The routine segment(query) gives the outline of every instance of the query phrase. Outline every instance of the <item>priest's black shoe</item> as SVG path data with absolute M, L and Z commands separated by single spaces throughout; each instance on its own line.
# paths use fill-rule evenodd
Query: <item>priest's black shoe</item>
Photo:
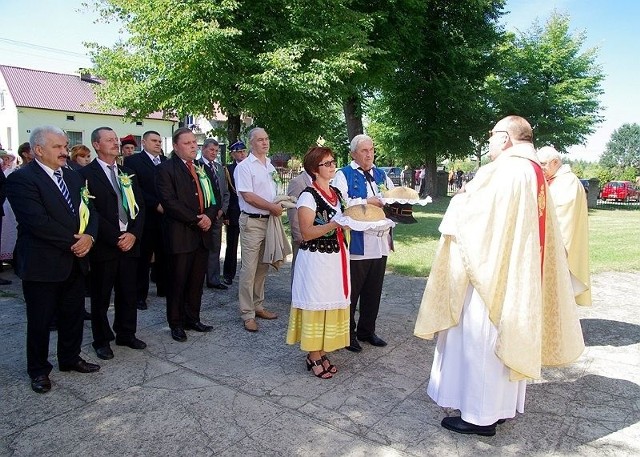
M 179 342 L 183 342 L 187 341 L 187 336 L 184 330 L 184 329 L 178 327 L 176 328 L 171 329 L 171 335 L 174 340 Z
M 229 287 L 223 284 L 219 284 L 207 283 L 207 288 L 211 288 L 221 290 L 227 290 L 228 288 Z
M 147 310 L 148 308 L 148 304 L 147 306 L 146 300 L 138 300 L 136 306 L 138 310 Z
M 447 417 L 442 420 L 441 425 L 445 428 L 451 431 L 463 434 L 475 434 L 483 436 L 494 436 L 496 433 L 496 428 L 495 424 L 485 426 L 481 426 L 469 423 L 461 419 L 461 417 Z
M 75 371 L 81 373 L 91 373 L 96 372 L 100 370 L 100 366 L 96 364 L 90 363 L 80 358 L 79 358 L 77 362 L 74 364 L 67 366 L 62 365 L 59 367 L 60 371 L 66 372 L 69 371 Z
M 184 327 L 189 330 L 194 330 L 198 332 L 210 332 L 213 328 L 213 326 L 203 324 L 202 322 L 197 322 L 192 324 L 188 324 Z
M 11 280 L 7 280 L 2 278 L 0 278 L 0 285 L 8 285 L 12 284 L 12 282 Z
M 357 339 L 352 337 L 350 340 L 350 345 L 346 347 L 346 349 L 352 352 L 361 352 L 362 348 L 360 344 L 358 343 Z
M 141 350 L 141 349 L 145 349 L 147 347 L 146 343 L 139 339 L 135 337 L 130 338 L 132 339 L 120 339 L 116 338 L 116 345 L 121 346 L 126 346 L 132 349 Z
M 359 338 L 358 336 L 358 340 L 370 343 L 371 345 L 379 347 L 383 347 L 387 345 L 387 343 L 375 334 L 372 334 L 371 336 L 364 338 Z
M 232 279 L 227 278 L 223 278 L 222 281 L 225 285 L 230 286 L 228 285 L 232 285 L 233 281 Z
M 46 393 L 50 391 L 51 387 L 51 382 L 48 375 L 40 375 L 31 379 L 31 387 L 34 392 L 39 393 Z
M 95 350 L 97 357 L 103 360 L 109 360 L 114 358 L 114 354 L 112 350 L 108 344 L 105 346 L 95 348 Z

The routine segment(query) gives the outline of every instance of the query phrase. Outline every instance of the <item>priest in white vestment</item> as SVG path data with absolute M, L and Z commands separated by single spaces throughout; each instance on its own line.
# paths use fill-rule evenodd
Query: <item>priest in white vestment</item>
M 569 263 L 569 268 L 575 279 L 579 281 L 584 291 L 576 297 L 576 304 L 588 306 L 592 304 L 589 263 L 588 222 L 588 209 L 586 193 L 582 184 L 568 164 L 563 164 L 559 153 L 555 148 L 548 146 L 538 149 L 538 157 L 549 186 L 549 190 L 553 201 Z
M 532 129 L 526 120 L 517 116 L 508 116 L 497 123 L 490 133 L 489 150 L 492 162 L 480 168 L 473 180 L 466 184 L 464 192 L 453 197 L 440 226 L 442 235 L 424 293 L 415 328 L 415 335 L 429 339 L 439 335 L 427 392 L 440 406 L 459 409 L 462 416 L 443 418 L 442 426 L 455 432 L 491 436 L 496 433 L 496 424 L 524 410 L 526 379 L 540 379 L 542 365 L 563 365 L 580 357 L 584 347 L 565 250 L 554 211 L 547 211 L 547 205 L 552 205 L 543 173 L 532 143 Z

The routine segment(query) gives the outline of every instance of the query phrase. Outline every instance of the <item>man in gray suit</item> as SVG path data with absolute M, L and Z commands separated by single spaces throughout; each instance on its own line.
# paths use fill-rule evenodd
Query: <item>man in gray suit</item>
M 216 161 L 219 153 L 219 144 L 215 139 L 209 138 L 204 141 L 201 152 L 202 157 L 200 161 L 210 172 L 212 185 L 218 208 L 217 215 L 212 222 L 210 233 L 212 239 L 212 243 L 209 254 L 206 282 L 207 287 L 222 290 L 229 288 L 220 281 L 220 258 L 222 231 L 223 221 L 229 205 L 229 193 L 223 168 L 221 164 Z

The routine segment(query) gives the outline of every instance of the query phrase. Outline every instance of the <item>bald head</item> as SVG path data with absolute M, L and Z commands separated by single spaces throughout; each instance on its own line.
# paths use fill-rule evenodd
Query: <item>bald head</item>
M 512 115 L 504 118 L 497 122 L 491 131 L 491 135 L 489 141 L 489 154 L 492 160 L 495 160 L 502 152 L 516 144 L 525 143 L 532 143 L 533 132 L 529 122 L 525 119 L 519 116 Z

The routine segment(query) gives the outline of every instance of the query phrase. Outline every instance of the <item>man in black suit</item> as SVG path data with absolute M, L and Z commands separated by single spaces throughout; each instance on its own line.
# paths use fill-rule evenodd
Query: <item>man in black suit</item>
M 6 183 L 6 178 L 3 172 L 0 169 L 0 231 L 0 239 L 2 232 L 2 220 L 4 216 L 4 210 L 3 206 L 6 199 L 6 191 L 5 187 Z M 12 281 L 0 277 L 0 285 L 8 285 L 12 284 Z M 6 154 L 6 152 L 0 148 L 0 154 Z M 1 264 L 0 266 L 0 272 L 2 269 Z M 21 149 L 23 146 L 21 144 Z
M 228 289 L 227 285 L 222 284 L 220 278 L 220 258 L 222 231 L 224 216 L 228 209 L 229 203 L 229 193 L 226 182 L 222 165 L 216 162 L 218 156 L 219 146 L 218 142 L 214 138 L 209 138 L 204 141 L 201 151 L 202 156 L 199 162 L 208 172 L 211 180 L 216 202 L 214 206 L 216 211 L 216 216 L 212 221 L 211 231 L 210 229 L 212 243 L 209 254 L 206 278 L 206 283 L 207 287 L 222 290 Z
M 165 161 L 166 157 L 162 153 L 162 139 L 159 133 L 155 131 L 146 131 L 142 137 L 142 144 L 143 150 L 124 159 L 124 165 L 135 173 L 139 185 L 141 189 L 145 207 L 145 216 L 144 229 L 140 246 L 140 256 L 138 260 L 136 301 L 138 310 L 144 310 L 148 307 L 147 302 L 149 287 L 151 260 L 154 257 L 154 267 L 157 296 L 162 297 L 166 296 L 167 270 L 167 257 L 162 234 L 161 225 L 163 209 L 159 199 L 155 184 L 157 172 L 157 165 Z
M 49 326 L 54 316 L 58 316 L 58 338 L 57 351 L 58 363 L 60 371 L 94 372 L 100 369 L 98 365 L 87 362 L 80 357 L 83 328 L 85 277 L 89 268 L 87 255 L 92 248 L 97 232 L 98 220 L 91 204 L 88 205 L 89 217 L 85 227 L 81 225 L 80 214 L 82 179 L 76 172 L 66 168 L 68 138 L 65 133 L 57 127 L 46 126 L 33 129 L 30 138 L 31 147 L 36 156 L 35 160 L 11 174 L 7 180 L 7 195 L 15 214 L 18 225 L 18 233 L 15 251 L 15 272 L 22 280 L 27 316 L 27 370 L 31 380 L 31 387 L 37 393 L 47 393 L 51 388 L 49 374 L 53 366 L 48 362 L 49 336 Z
M 93 197 L 93 203 L 99 218 L 98 237 L 90 256 L 91 270 L 91 318 L 93 337 L 93 346 L 99 358 L 106 360 L 115 357 L 109 343 L 115 339 L 116 345 L 129 347 L 133 349 L 144 349 L 147 345 L 135 336 L 137 324 L 136 293 L 136 274 L 137 262 L 144 221 L 144 203 L 136 179 L 131 171 L 116 164 L 119 153 L 119 143 L 117 134 L 109 127 L 100 127 L 92 132 L 91 141 L 98 157 L 79 171 L 88 184 L 88 189 Z M 115 290 L 114 303 L 115 314 L 112 332 L 107 314 L 111 299 L 111 291 Z
M 240 232 L 239 224 L 240 210 L 237 192 L 235 187 L 234 172 L 237 164 L 243 161 L 247 156 L 247 150 L 245 144 L 241 141 L 236 141 L 230 148 L 230 152 L 233 162 L 225 167 L 225 172 L 229 194 L 229 203 L 224 222 L 226 226 L 226 245 L 225 258 L 223 268 L 223 283 L 227 285 L 231 285 L 236 274 L 237 270 L 237 255 L 238 243 Z
M 171 158 L 159 165 L 156 185 L 161 204 L 164 209 L 163 226 L 165 231 L 169 256 L 170 280 L 167 297 L 167 317 L 173 339 L 180 342 L 188 340 L 184 328 L 207 333 L 213 328 L 200 322 L 200 312 L 204 278 L 206 273 L 211 237 L 209 231 L 217 211 L 207 199 L 207 186 L 211 186 L 210 178 L 202 166 L 198 171 L 194 163 L 197 154 L 198 144 L 195 136 L 189 128 L 180 128 L 174 132 L 172 140 L 174 152 Z

